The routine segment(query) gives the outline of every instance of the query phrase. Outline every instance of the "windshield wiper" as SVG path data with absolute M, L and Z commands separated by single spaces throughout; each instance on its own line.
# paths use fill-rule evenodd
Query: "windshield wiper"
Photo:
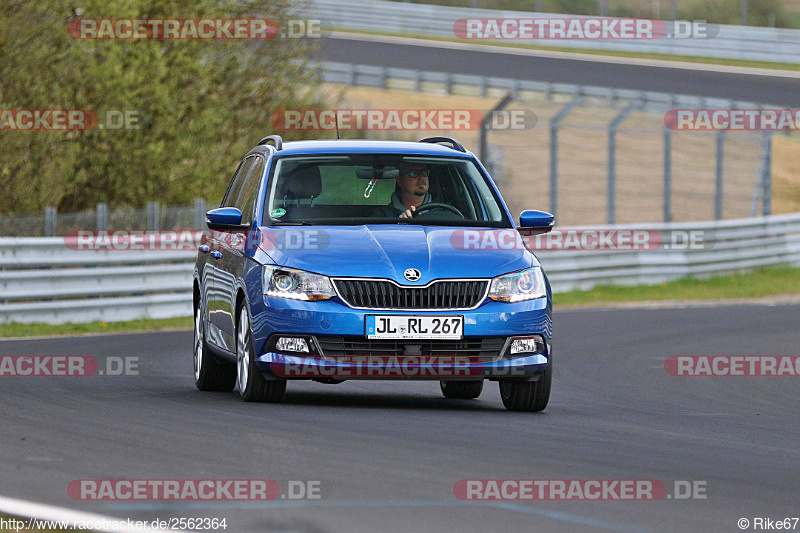
M 291 222 L 281 222 L 270 224 L 273 226 L 311 226 L 315 224 L 305 221 L 293 221 Z

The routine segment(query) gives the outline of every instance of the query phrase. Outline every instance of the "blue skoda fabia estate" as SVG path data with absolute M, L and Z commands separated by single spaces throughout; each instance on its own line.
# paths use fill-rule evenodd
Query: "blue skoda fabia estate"
M 237 391 L 245 401 L 280 402 L 289 380 L 303 379 L 332 384 L 352 379 L 437 380 L 446 399 L 475 399 L 481 394 L 484 380 L 498 381 L 503 404 L 510 410 L 542 411 L 548 403 L 552 377 L 552 302 L 549 282 L 534 254 L 527 247 L 524 235 L 547 232 L 553 227 L 553 215 L 539 211 L 523 211 L 518 229 L 493 181 L 477 158 L 454 139 L 435 137 L 416 142 L 337 140 L 286 142 L 272 134 L 247 154 L 234 174 L 219 208 L 207 212 L 206 223 L 211 231 L 204 236 L 194 271 L 194 376 L 198 389 L 210 391 Z

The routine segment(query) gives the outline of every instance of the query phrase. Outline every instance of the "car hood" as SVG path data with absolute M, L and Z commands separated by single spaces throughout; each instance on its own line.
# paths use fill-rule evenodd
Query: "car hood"
M 363 226 L 272 226 L 263 228 L 259 248 L 268 255 L 273 264 L 305 270 L 335 277 L 359 277 L 388 278 L 403 284 L 413 284 L 404 278 L 405 270 L 411 268 L 419 270 L 422 277 L 412 285 L 422 285 L 432 280 L 442 278 L 488 278 L 539 264 L 533 254 L 524 247 L 517 231 L 513 229 L 463 228 L 431 226 L 387 224 Z

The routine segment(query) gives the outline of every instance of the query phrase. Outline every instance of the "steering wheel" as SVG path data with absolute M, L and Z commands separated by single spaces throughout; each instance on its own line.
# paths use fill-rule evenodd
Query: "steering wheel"
M 421 206 L 415 210 L 416 216 L 420 216 L 423 212 L 434 209 L 444 209 L 458 215 L 462 218 L 465 218 L 463 214 L 459 210 L 453 206 L 445 203 L 429 203 Z

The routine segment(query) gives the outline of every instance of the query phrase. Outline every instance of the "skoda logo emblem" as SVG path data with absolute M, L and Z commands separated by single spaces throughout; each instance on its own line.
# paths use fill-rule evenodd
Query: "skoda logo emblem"
M 413 282 L 417 281 L 421 278 L 421 274 L 419 270 L 413 268 L 409 268 L 404 271 L 404 277 L 409 281 Z

